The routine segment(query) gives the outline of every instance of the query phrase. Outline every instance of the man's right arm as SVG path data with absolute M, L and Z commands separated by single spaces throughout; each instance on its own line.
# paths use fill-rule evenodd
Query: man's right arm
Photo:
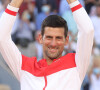
M 16 46 L 11 39 L 11 30 L 15 21 L 17 12 L 18 12 L 19 8 L 19 7 L 21 4 L 21 2 L 17 3 L 18 1 L 18 0 L 14 0 L 12 0 L 12 1 L 3 14 L 0 19 L 0 51 L 3 57 L 13 72 L 17 78 L 18 79 L 20 79 L 21 67 L 22 61 L 22 57 L 20 52 Z M 20 1 L 22 1 L 23 0 L 19 0 Z

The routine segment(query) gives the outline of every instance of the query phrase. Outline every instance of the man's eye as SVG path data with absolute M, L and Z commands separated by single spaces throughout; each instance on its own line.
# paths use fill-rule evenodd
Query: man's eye
M 62 37 L 57 37 L 58 40 L 62 39 Z
M 53 38 L 49 36 L 45 37 L 48 39 L 52 39 Z

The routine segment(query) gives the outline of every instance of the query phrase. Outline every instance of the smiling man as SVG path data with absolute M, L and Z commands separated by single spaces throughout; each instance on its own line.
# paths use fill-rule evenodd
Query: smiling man
M 47 60 L 47 64 L 50 65 L 53 61 L 53 59 L 57 59 L 61 57 L 62 55 L 63 49 L 64 51 L 64 46 L 67 45 L 69 37 L 67 35 L 68 31 L 67 24 L 65 20 L 59 16 L 55 15 L 51 15 L 49 16 L 43 21 L 42 25 L 42 29 L 40 37 L 40 42 L 43 46 L 43 55 L 46 60 Z
M 23 0 L 12 0 L 3 14 L 0 19 L 0 50 L 5 60 L 13 72 L 16 77 L 20 82 L 21 86 L 21 90 L 80 90 L 81 85 L 87 70 L 89 63 L 89 61 L 91 54 L 93 42 L 94 29 L 91 21 L 86 12 L 78 0 L 67 0 L 72 11 L 73 15 L 78 27 L 78 38 L 77 45 L 76 54 L 72 53 L 70 53 L 62 57 L 62 53 L 65 45 L 67 45 L 68 41 L 69 38 L 67 34 L 68 32 L 67 22 L 62 18 L 60 16 L 54 15 L 49 16 L 43 21 L 41 31 L 41 35 L 39 36 L 39 40 L 40 42 L 43 46 L 43 59 L 38 62 L 37 61 L 36 57 L 32 57 L 32 58 L 22 55 L 15 45 L 11 39 L 11 28 L 12 28 L 16 18 L 16 15 Z

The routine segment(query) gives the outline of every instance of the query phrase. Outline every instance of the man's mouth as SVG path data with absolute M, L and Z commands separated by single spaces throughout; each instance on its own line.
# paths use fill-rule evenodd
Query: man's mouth
M 53 53 L 57 52 L 57 48 L 49 48 L 49 51 Z

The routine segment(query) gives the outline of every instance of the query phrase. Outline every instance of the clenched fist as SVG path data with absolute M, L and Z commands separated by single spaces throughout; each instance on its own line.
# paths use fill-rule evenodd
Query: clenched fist
M 70 5 L 72 3 L 77 0 L 66 0 Z
M 23 1 L 24 0 L 12 0 L 10 4 L 10 5 L 14 7 L 19 8 Z

